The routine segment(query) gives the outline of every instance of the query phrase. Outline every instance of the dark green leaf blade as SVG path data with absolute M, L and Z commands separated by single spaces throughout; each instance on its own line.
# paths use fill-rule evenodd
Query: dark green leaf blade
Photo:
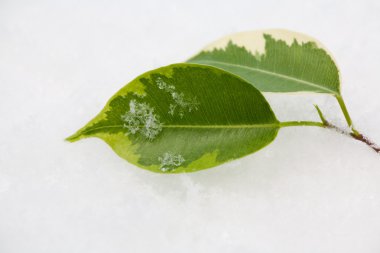
M 332 57 L 324 46 L 316 40 L 308 36 L 298 33 L 285 30 L 262 30 L 264 31 L 249 32 L 234 34 L 217 41 L 195 56 L 188 60 L 189 63 L 203 64 L 220 68 L 237 75 L 251 83 L 262 92 L 300 92 L 304 91 L 309 92 L 326 93 L 336 95 L 340 95 L 340 84 L 339 71 Z
M 195 171 L 212 167 L 223 163 L 255 152 L 272 142 L 276 136 L 279 128 L 279 123 L 266 100 L 258 90 L 244 80 L 217 68 L 192 64 L 175 64 L 148 72 L 138 77 L 123 88 L 112 97 L 100 114 L 67 140 L 74 141 L 88 137 L 99 137 L 109 144 L 118 155 L 139 167 L 156 172 L 174 173 Z

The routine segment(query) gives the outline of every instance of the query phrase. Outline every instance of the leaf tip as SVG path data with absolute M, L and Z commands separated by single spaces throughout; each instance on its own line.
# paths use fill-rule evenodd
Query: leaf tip
M 81 134 L 77 132 L 77 133 L 74 134 L 66 138 L 65 137 L 65 141 L 67 141 L 71 143 L 75 142 L 81 139 L 82 137 L 82 135 Z

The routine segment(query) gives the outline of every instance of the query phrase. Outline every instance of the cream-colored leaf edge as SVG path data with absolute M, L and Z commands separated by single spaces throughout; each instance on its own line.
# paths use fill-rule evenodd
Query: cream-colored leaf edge
M 235 33 L 225 36 L 221 38 L 206 46 L 203 50 L 208 51 L 215 49 L 221 49 L 226 47 L 229 41 L 231 41 L 235 44 L 239 46 L 244 46 L 245 48 L 253 53 L 258 53 L 262 54 L 265 53 L 265 40 L 263 35 L 267 34 L 271 35 L 274 39 L 281 40 L 285 41 L 288 45 L 292 44 L 295 39 L 300 43 L 314 42 L 317 46 L 317 47 L 325 50 L 331 57 L 331 52 L 318 40 L 308 35 L 301 33 L 284 29 L 263 29 L 261 30 L 247 31 Z

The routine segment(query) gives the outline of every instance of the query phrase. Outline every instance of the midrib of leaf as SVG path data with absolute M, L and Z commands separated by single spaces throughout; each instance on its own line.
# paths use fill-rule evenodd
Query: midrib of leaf
M 176 125 L 162 125 L 162 128 L 187 128 L 208 129 L 234 129 L 255 128 L 278 128 L 282 126 L 280 122 L 276 123 L 266 124 L 250 124 L 228 125 Z M 97 130 L 102 130 L 120 128 L 124 128 L 124 125 L 111 125 L 109 126 L 105 126 L 88 129 L 83 131 L 79 133 L 77 133 L 67 138 L 67 140 L 74 140 L 84 134 Z M 144 128 L 144 125 L 139 126 Z
M 273 124 L 250 124 L 230 125 L 180 125 L 162 125 L 162 128 L 228 128 L 262 128 L 275 127 L 279 127 L 282 125 L 279 123 L 275 123 L 277 124 L 271 123 Z M 84 131 L 79 134 L 84 134 L 91 131 L 103 129 L 114 128 L 124 128 L 124 126 L 122 125 L 111 125 L 109 126 L 105 126 L 93 128 Z M 139 126 L 144 128 L 144 125 Z
M 336 95 L 340 95 L 338 93 L 332 90 L 320 85 L 321 84 L 314 83 L 286 75 L 280 74 L 262 69 L 258 68 L 250 67 L 238 64 L 233 64 L 221 61 L 203 60 L 197 60 L 197 63 L 205 63 L 205 64 L 209 63 L 213 63 L 227 66 L 236 67 L 253 71 L 260 72 L 265 74 L 270 75 L 289 80 L 297 82 L 308 86 L 317 88 L 328 92 Z

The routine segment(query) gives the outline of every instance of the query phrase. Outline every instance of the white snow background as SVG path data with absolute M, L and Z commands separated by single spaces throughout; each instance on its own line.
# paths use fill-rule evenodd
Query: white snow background
M 321 40 L 333 53 L 341 69 L 343 94 L 357 128 L 380 144 L 380 1 L 239 1 L 165 1 L 82 1 L 74 0 L 54 1 L 0 0 L 0 253 L 88 252 L 95 253 L 188 252 L 227 253 L 380 253 L 380 156 L 361 143 L 331 131 L 312 127 L 283 128 L 274 142 L 262 151 L 219 167 L 191 174 L 161 175 L 142 170 L 121 159 L 101 140 L 93 138 L 71 144 L 63 140 L 86 123 L 102 109 L 108 99 L 120 88 L 141 73 L 158 67 L 185 60 L 209 43 L 227 34 L 241 31 L 268 28 L 284 28 L 306 33 Z M 335 124 L 343 121 L 335 100 L 329 96 L 300 94 L 294 95 L 267 95 L 280 120 L 319 119 L 312 105 L 317 102 Z

